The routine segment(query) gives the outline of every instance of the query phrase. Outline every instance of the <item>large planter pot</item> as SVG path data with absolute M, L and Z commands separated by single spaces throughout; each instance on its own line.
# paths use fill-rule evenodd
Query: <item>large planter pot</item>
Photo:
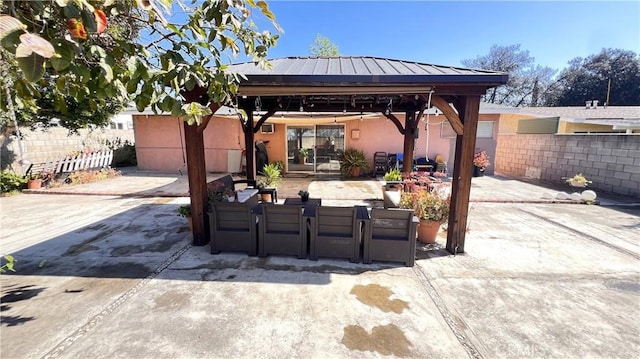
M 418 238 L 417 238 L 420 242 L 428 244 L 432 244 L 436 242 L 436 238 L 438 234 L 440 228 L 441 222 L 439 221 L 434 221 L 420 220 L 417 231 L 418 233 Z
M 298 162 L 300 164 L 305 164 L 306 162 L 306 157 L 299 157 Z
M 351 170 L 351 177 L 359 177 L 361 173 L 361 167 L 352 167 Z
M 402 187 L 402 181 L 386 181 L 386 185 L 382 185 L 382 194 L 384 198 L 384 193 L 387 191 L 401 191 Z
M 27 188 L 30 189 L 40 189 L 42 186 L 42 180 L 38 179 L 32 179 L 27 182 Z
M 480 177 L 484 176 L 484 172 L 485 170 L 479 167 L 475 166 L 474 165 L 473 173 L 473 177 Z

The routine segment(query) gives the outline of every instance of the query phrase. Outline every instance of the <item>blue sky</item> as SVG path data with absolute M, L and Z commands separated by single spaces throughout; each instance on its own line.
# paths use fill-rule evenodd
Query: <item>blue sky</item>
M 317 33 L 327 37 L 339 47 L 340 54 L 346 56 L 374 56 L 443 65 L 461 66 L 461 60 L 487 54 L 492 44 L 505 45 L 519 44 L 533 56 L 536 64 L 560 70 L 566 67 L 569 60 L 598 53 L 603 48 L 618 48 L 640 53 L 640 1 L 607 2 L 585 1 L 533 1 L 529 2 L 503 1 L 492 2 L 480 1 L 441 1 L 291 1 L 273 0 L 267 2 L 284 32 L 276 47 L 269 51 L 269 57 L 308 56 Z M 267 21 L 255 21 L 260 28 L 267 28 Z

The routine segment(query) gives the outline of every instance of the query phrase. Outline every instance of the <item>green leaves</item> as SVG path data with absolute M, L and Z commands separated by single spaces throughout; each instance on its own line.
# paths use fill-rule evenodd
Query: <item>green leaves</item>
M 65 40 L 61 40 L 53 44 L 55 50 L 56 56 L 50 59 L 52 67 L 59 72 L 67 69 L 75 57 L 76 55 L 76 48 L 72 44 Z
M 39 80 L 44 74 L 45 70 L 44 66 L 45 60 L 44 58 L 32 52 L 31 55 L 24 57 L 17 57 L 16 60 L 26 79 L 31 82 L 35 82 Z
M 268 49 L 275 45 L 277 37 L 268 31 L 257 31 L 252 16 L 263 16 L 272 21 L 276 19 L 265 1 L 249 0 L 194 1 L 186 18 L 172 17 L 173 23 L 156 23 L 171 6 L 172 0 L 105 1 L 101 0 L 62 0 L 42 1 L 14 0 L 3 3 L 8 13 L 24 16 L 18 19 L 0 14 L 0 38 L 3 47 L 19 57 L 10 56 L 12 82 L 16 85 L 11 91 L 17 105 L 33 104 L 39 89 L 47 100 L 37 103 L 49 112 L 68 113 L 63 123 L 74 127 L 88 125 L 89 121 L 75 119 L 78 107 L 87 112 L 99 112 L 106 100 L 129 101 L 129 96 L 141 112 L 149 107 L 156 111 L 170 112 L 192 123 L 198 123 L 201 117 L 210 113 L 210 103 L 228 104 L 234 98 L 241 76 L 224 72 L 228 54 L 243 52 L 257 63 L 265 63 Z M 185 105 L 183 95 L 197 88 L 207 89 L 209 103 Z M 138 29 L 148 29 L 143 38 L 138 38 Z M 18 41 L 20 35 L 26 35 L 27 41 Z M 33 89 L 29 88 L 36 80 L 38 85 Z M 0 102 L 0 109 L 5 110 L 5 105 Z M 95 11 L 91 4 L 101 7 Z M 107 24 L 105 31 L 98 33 Z
M 196 124 L 200 124 L 203 116 L 211 115 L 212 113 L 211 109 L 200 104 L 195 102 L 191 102 L 193 103 L 186 104 L 182 106 L 183 114 L 183 120 L 187 122 L 190 125 Z
M 8 254 L 3 256 L 4 261 L 5 259 L 5 264 L 3 264 L 0 268 L 0 273 L 4 273 L 7 271 L 15 272 L 14 265 L 14 263 L 18 261 L 11 255 Z

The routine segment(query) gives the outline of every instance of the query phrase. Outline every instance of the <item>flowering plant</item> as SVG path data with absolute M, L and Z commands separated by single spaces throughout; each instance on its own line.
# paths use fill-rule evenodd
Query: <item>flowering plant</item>
M 593 182 L 589 180 L 581 173 L 579 173 L 572 177 L 567 179 L 566 180 L 567 183 L 574 187 L 586 187 L 588 183 L 589 184 Z
M 231 198 L 235 198 L 235 193 L 232 189 L 227 187 L 225 189 L 224 184 L 220 183 L 213 183 L 214 188 L 208 191 L 208 202 L 216 202 L 227 201 Z
M 408 192 L 412 192 L 418 190 L 424 189 L 429 191 L 434 188 L 434 183 L 442 182 L 440 180 L 430 176 L 428 172 L 423 172 L 420 171 L 416 172 L 412 172 L 408 174 L 403 174 L 403 182 L 404 190 Z
M 489 157 L 486 151 L 481 151 L 474 154 L 473 165 L 483 170 L 485 170 L 490 164 Z
M 403 192 L 400 199 L 399 208 L 409 209 L 413 209 L 416 216 L 421 220 L 446 222 L 448 219 L 450 208 L 450 196 L 438 190 L 429 191 L 425 189 L 421 189 L 414 192 Z

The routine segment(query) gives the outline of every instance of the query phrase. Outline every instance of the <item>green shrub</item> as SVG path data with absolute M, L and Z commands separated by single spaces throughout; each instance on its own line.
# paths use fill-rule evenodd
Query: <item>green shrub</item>
M 399 169 L 395 168 L 397 169 L 393 169 L 385 173 L 384 178 L 385 181 L 402 181 L 402 175 Z
M 21 190 L 27 182 L 29 180 L 26 178 L 15 174 L 15 173 L 7 171 L 0 171 L 0 193 L 9 193 Z

